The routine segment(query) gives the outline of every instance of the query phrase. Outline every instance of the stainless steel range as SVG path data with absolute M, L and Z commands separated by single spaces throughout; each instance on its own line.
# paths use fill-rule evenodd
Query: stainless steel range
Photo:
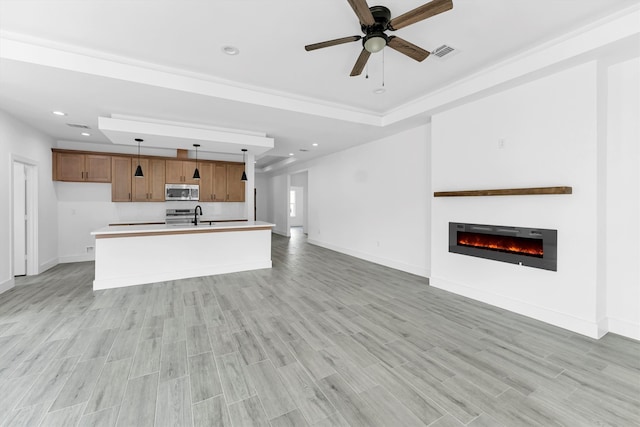
M 180 226 L 192 224 L 194 220 L 195 214 L 195 209 L 167 209 L 166 214 L 165 221 L 167 225 L 171 225 Z

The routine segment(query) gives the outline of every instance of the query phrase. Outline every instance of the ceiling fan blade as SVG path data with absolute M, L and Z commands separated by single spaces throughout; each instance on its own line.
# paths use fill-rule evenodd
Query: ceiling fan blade
M 351 36 L 327 41 L 313 44 L 305 46 L 305 50 L 308 51 L 324 48 L 337 45 L 360 40 L 363 37 L 359 36 Z
M 394 31 L 407 26 L 428 18 L 447 11 L 453 8 L 453 4 L 452 0 L 434 0 L 429 2 L 393 19 L 389 22 L 388 27 L 390 30 Z
M 369 52 L 365 49 L 363 49 L 358 58 L 351 72 L 350 76 L 357 76 L 361 74 L 368 60 L 371 53 Z
M 394 36 L 390 36 L 387 45 L 397 51 L 404 54 L 417 61 L 420 62 L 427 58 L 431 53 L 401 38 Z
M 366 0 L 347 0 L 350 5 L 359 19 L 360 23 L 366 26 L 371 26 L 375 24 L 375 20 L 370 10 Z

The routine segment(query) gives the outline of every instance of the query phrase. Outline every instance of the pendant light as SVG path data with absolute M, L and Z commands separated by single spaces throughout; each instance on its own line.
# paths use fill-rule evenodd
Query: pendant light
M 193 145 L 196 149 L 196 167 L 194 172 L 193 177 L 194 180 L 198 180 L 200 179 L 200 175 L 198 167 L 198 146 L 199 148 L 200 144 L 193 144 Z
M 242 149 L 243 155 L 243 171 L 241 179 L 241 181 L 245 181 L 245 183 L 248 179 L 247 178 L 246 171 L 244 170 L 246 167 L 245 154 L 247 151 L 247 149 Z
M 134 177 L 139 178 L 144 177 L 143 172 L 140 163 L 140 143 L 144 141 L 140 138 L 135 138 L 135 140 L 138 144 L 138 164 L 134 174 Z

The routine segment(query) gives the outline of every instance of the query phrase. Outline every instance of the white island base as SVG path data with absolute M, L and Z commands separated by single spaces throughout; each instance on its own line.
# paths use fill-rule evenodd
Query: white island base
M 269 223 L 248 221 L 194 226 L 143 225 L 139 226 L 111 226 L 92 232 L 96 239 L 95 250 L 95 279 L 93 283 L 93 290 L 100 290 L 188 278 L 267 268 L 271 268 L 271 229 L 274 225 Z

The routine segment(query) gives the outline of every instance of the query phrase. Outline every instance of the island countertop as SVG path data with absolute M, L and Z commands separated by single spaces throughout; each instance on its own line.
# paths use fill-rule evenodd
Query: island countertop
M 232 222 L 225 222 L 201 223 L 197 226 L 192 224 L 184 225 L 151 224 L 129 225 L 120 225 L 106 226 L 90 233 L 97 239 L 103 238 L 120 237 L 147 236 L 158 235 L 181 234 L 210 233 L 215 232 L 246 231 L 271 229 L 276 224 L 260 221 L 234 221 Z

